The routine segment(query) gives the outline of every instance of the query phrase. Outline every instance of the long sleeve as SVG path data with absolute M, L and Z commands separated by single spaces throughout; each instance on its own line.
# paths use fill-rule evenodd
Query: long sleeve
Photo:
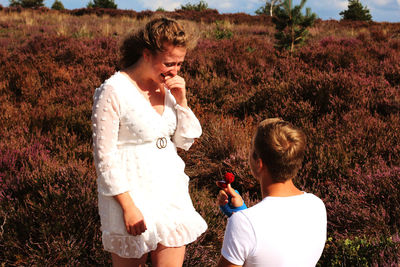
M 93 144 L 94 156 L 94 160 L 98 178 L 97 180 L 99 193 L 107 196 L 111 196 L 123 193 L 128 191 L 128 183 L 126 178 L 121 171 L 120 162 L 117 157 L 117 146 L 119 126 L 120 105 L 113 87 L 109 85 L 103 85 L 95 90 L 92 114 Z
M 185 150 L 188 150 L 194 142 L 194 139 L 200 137 L 202 133 L 202 129 L 200 123 L 193 112 L 189 109 L 184 108 L 177 104 L 176 103 L 175 107 L 177 114 L 177 127 L 172 139 L 176 146 L 181 148 Z

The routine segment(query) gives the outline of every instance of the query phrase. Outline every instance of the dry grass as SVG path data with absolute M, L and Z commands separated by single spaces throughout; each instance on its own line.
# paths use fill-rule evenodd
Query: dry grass
M 145 25 L 148 21 L 154 17 L 146 17 L 142 19 L 133 18 L 128 16 L 122 16 L 118 17 L 106 15 L 98 16 L 93 14 L 89 15 L 76 16 L 65 13 L 55 12 L 47 12 L 39 14 L 34 10 L 26 9 L 20 12 L 2 12 L 0 18 L 0 22 L 7 23 L 14 26 L 21 25 L 20 29 L 14 27 L 14 35 L 17 36 L 34 32 L 31 29 L 39 27 L 45 27 L 54 32 L 59 36 L 90 37 L 90 38 L 101 37 L 124 36 L 132 30 Z M 214 23 L 195 22 L 187 20 L 179 20 L 192 37 L 191 39 L 208 38 L 213 38 L 216 30 L 221 27 L 237 34 L 244 35 L 255 32 L 266 33 L 275 31 L 271 25 L 266 27 L 261 25 L 235 24 L 225 20 Z M 159 14 L 154 16 L 160 16 Z

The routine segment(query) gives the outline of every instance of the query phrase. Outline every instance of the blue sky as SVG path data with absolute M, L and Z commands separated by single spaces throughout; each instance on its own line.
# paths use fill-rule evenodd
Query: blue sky
M 400 22 L 400 0 L 360 0 L 363 5 L 368 7 L 372 16 L 374 21 L 383 22 L 383 21 L 394 22 Z M 114 0 L 119 9 L 129 9 L 137 11 L 148 10 L 155 10 L 160 7 L 164 8 L 166 10 L 171 11 L 179 7 L 183 4 L 191 3 L 195 4 L 199 2 L 199 0 Z M 221 13 L 233 13 L 242 12 L 254 15 L 254 11 L 264 4 L 262 0 L 205 0 L 210 8 L 216 9 Z M 306 7 L 311 7 L 311 10 L 324 20 L 331 19 L 339 20 L 341 18 L 339 13 L 347 8 L 348 0 L 307 0 Z M 61 0 L 61 1 L 67 9 L 73 9 L 85 7 L 89 0 Z M 0 4 L 4 6 L 8 6 L 10 0 L 0 0 Z M 45 0 L 45 6 L 50 7 L 55 0 Z M 293 0 L 294 4 L 298 4 L 301 0 Z

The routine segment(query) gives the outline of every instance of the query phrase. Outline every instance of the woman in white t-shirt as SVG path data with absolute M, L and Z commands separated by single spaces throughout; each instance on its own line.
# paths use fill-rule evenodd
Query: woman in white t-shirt
M 249 209 L 241 209 L 243 201 L 240 195 L 230 186 L 220 191 L 217 201 L 222 210 L 229 210 L 231 215 L 226 228 L 219 267 L 246 266 L 291 266 L 302 267 L 316 265 L 323 251 L 326 239 L 327 220 L 325 205 L 317 196 L 301 191 L 292 182 L 302 164 L 306 143 L 305 133 L 291 124 L 275 117 L 274 119 L 267 119 L 260 123 L 252 141 L 249 162 L 253 176 L 260 182 L 263 200 Z

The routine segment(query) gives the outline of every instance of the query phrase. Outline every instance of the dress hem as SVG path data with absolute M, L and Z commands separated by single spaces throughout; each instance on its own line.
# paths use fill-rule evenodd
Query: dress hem
M 125 258 L 141 258 L 145 254 L 150 252 L 156 249 L 159 243 L 166 247 L 179 247 L 187 245 L 195 241 L 207 230 L 207 226 L 201 228 L 201 230 L 194 234 L 190 236 L 188 236 L 183 240 L 174 244 L 173 245 L 158 237 L 156 238 L 157 242 L 150 242 L 154 244 L 147 245 L 149 242 L 144 241 L 144 236 L 129 236 L 113 235 L 108 232 L 103 231 L 102 235 L 103 247 L 105 251 L 116 254 L 120 257 Z M 112 243 L 119 243 L 119 248 Z M 134 247 L 140 247 L 139 250 L 132 248 Z

